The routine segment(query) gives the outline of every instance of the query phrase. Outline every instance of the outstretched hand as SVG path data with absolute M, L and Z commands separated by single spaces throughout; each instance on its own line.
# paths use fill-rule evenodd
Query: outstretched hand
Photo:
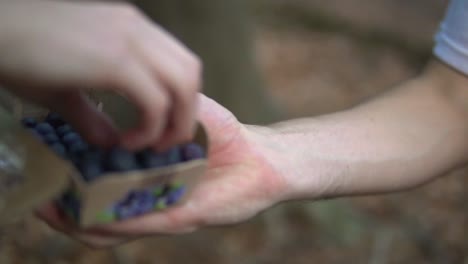
M 210 142 L 208 170 L 201 178 L 187 202 L 178 207 L 171 208 L 164 211 L 89 230 L 75 230 L 64 219 L 53 206 L 43 209 L 39 214 L 49 225 L 76 238 L 85 243 L 92 246 L 111 246 L 135 238 L 151 235 L 166 234 L 177 234 L 191 232 L 203 227 L 239 223 L 252 217 L 261 211 L 282 200 L 286 192 L 285 183 L 281 176 L 280 169 L 270 164 L 270 156 L 279 154 L 263 144 L 267 132 L 261 128 L 241 125 L 231 113 L 212 100 L 200 94 L 199 100 L 200 110 L 199 118 L 207 130 Z

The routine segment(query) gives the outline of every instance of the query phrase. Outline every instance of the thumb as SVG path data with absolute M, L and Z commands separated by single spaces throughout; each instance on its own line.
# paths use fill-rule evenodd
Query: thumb
M 239 126 L 240 124 L 234 115 L 227 109 L 212 99 L 200 93 L 199 96 L 199 108 L 198 117 L 200 121 L 206 126 L 208 130 L 217 131 L 223 130 Z

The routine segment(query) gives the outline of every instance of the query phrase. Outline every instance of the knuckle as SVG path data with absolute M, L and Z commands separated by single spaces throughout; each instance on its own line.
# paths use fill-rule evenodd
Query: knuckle
M 128 61 L 131 59 L 131 52 L 127 44 L 123 42 L 115 42 L 111 45 L 109 45 L 105 52 L 103 59 L 104 69 L 106 69 L 106 76 L 113 77 L 122 77 L 122 74 L 125 74 Z

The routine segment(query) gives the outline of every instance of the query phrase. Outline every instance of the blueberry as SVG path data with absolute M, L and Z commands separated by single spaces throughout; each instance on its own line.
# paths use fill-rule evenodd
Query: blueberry
M 181 156 L 180 148 L 178 147 L 173 147 L 165 153 L 165 154 L 167 161 L 167 165 L 171 165 L 179 163 L 182 161 Z
M 139 195 L 139 192 L 137 191 L 130 191 L 127 195 L 123 202 L 123 203 L 128 204 L 130 204 L 136 202 L 137 199 Z
M 107 154 L 104 161 L 106 169 L 110 171 L 123 172 L 131 170 L 138 169 L 138 164 L 135 156 L 133 153 L 118 147 L 113 147 Z
M 62 137 L 66 134 L 73 131 L 72 127 L 70 125 L 66 124 L 63 125 L 58 127 L 57 126 L 56 133 L 61 137 Z
M 156 203 L 156 197 L 154 197 L 151 191 L 147 190 L 138 193 L 138 195 L 136 199 L 138 204 L 138 215 L 141 215 L 149 212 L 152 211 Z
M 121 219 L 127 219 L 131 217 L 138 216 L 152 211 L 156 203 L 156 199 L 150 191 L 132 191 L 125 199 L 124 201 L 120 203 L 117 207 L 120 212 L 121 213 L 117 213 Z
M 205 157 L 205 153 L 203 149 L 199 144 L 193 143 L 188 143 L 190 144 L 185 144 L 182 148 L 182 153 L 183 159 L 184 161 L 188 161 L 196 159 L 200 159 Z
M 21 122 L 22 123 L 24 127 L 32 128 L 36 126 L 37 124 L 37 120 L 35 118 L 31 117 L 26 117 L 22 119 Z
M 49 134 L 42 135 L 42 140 L 46 143 L 50 145 L 56 143 L 58 143 L 60 141 L 58 137 L 55 133 L 47 133 Z
M 69 144 L 68 149 L 71 154 L 81 154 L 85 152 L 88 149 L 88 145 L 82 141 L 75 141 Z
M 76 133 L 74 132 L 70 132 L 63 135 L 62 140 L 65 144 L 70 145 L 74 143 L 75 142 L 80 141 L 82 140 L 80 136 Z
M 100 162 L 91 158 L 89 159 L 84 158 L 84 159 L 79 160 L 77 163 L 78 170 L 79 170 L 82 176 L 85 181 L 90 182 L 95 180 L 104 173 Z
M 133 191 L 132 190 L 123 200 L 123 201 L 117 203 L 115 207 L 115 212 L 118 218 L 118 219 L 123 220 L 136 216 L 140 213 L 140 207 L 138 201 L 139 196 L 140 196 L 139 192 Z
M 66 156 L 66 150 L 64 146 L 60 143 L 57 142 L 52 144 L 51 143 L 50 148 L 58 155 L 64 157 Z
M 36 131 L 43 135 L 51 133 L 54 133 L 54 129 L 50 124 L 43 122 L 41 122 L 35 127 Z
M 50 124 L 55 127 L 58 127 L 64 124 L 65 124 L 65 122 L 59 114 L 51 112 L 46 116 L 45 121 L 46 122 Z
M 120 204 L 116 206 L 115 211 L 116 214 L 118 219 L 121 220 L 125 220 L 134 217 L 138 215 L 138 204 L 136 203 L 132 203 L 134 204 L 124 205 Z
M 181 187 L 171 191 L 167 196 L 167 201 L 166 199 L 167 205 L 171 205 L 175 203 L 180 200 L 180 199 L 184 194 L 186 190 L 185 191 L 185 187 Z
M 137 153 L 137 158 L 140 165 L 142 169 L 155 168 L 165 166 L 167 161 L 166 157 L 157 153 L 150 149 L 147 149 Z

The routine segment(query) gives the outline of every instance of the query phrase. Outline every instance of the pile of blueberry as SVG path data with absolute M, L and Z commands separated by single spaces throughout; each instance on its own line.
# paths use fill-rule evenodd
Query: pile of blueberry
M 151 212 L 164 209 L 174 204 L 180 200 L 186 191 L 186 187 L 182 184 L 175 183 L 171 184 L 166 184 L 152 188 L 148 188 L 140 190 L 132 190 L 122 199 L 118 201 L 105 210 L 96 215 L 96 220 L 101 223 L 107 223 L 119 220 L 125 220 Z M 81 206 L 79 194 L 71 190 L 67 192 L 57 201 L 59 206 L 66 214 L 69 218 L 76 220 L 80 219 L 80 210 Z
M 104 150 L 87 142 L 68 124 L 57 114 L 49 113 L 44 120 L 38 120 L 34 118 L 28 117 L 22 119 L 23 125 L 27 128 L 39 139 L 46 144 L 58 155 L 72 162 L 80 172 L 84 180 L 88 182 L 95 180 L 104 174 L 116 172 L 125 172 L 144 169 L 158 168 L 205 157 L 205 153 L 202 147 L 195 143 L 189 143 L 174 147 L 163 153 L 157 153 L 151 149 L 147 149 L 136 152 L 131 152 L 117 146 Z
M 159 153 L 147 148 L 137 152 L 131 152 L 117 146 L 107 149 L 103 149 L 88 143 L 65 121 L 57 113 L 50 113 L 43 119 L 28 117 L 22 119 L 23 126 L 29 130 L 40 140 L 58 155 L 74 164 L 85 182 L 91 182 L 106 174 L 127 172 L 135 170 L 158 168 L 205 157 L 205 153 L 202 147 L 195 143 L 189 143 L 174 147 L 163 153 Z M 108 222 L 126 219 L 152 211 L 163 209 L 177 202 L 184 194 L 186 187 L 179 183 L 169 183 L 164 185 L 138 190 L 131 191 L 121 200 L 112 205 L 105 211 L 96 216 L 97 220 L 101 222 Z M 63 194 L 58 201 L 59 206 L 73 219 L 78 220 L 81 206 L 78 193 L 71 190 Z

